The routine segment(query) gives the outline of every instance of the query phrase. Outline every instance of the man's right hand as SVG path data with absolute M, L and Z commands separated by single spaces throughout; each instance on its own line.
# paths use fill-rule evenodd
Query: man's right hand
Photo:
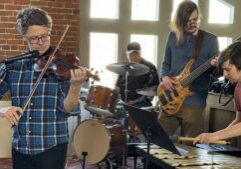
M 201 134 L 196 137 L 194 142 L 192 143 L 195 144 L 199 143 L 204 144 L 209 144 L 218 140 L 213 133 L 203 133 Z
M 17 125 L 21 116 L 23 113 L 23 112 L 22 108 L 13 106 L 9 106 L 11 107 L 1 108 L 0 107 L 0 112 L 1 116 L 5 118 L 13 125 Z
M 165 76 L 162 78 L 162 83 L 165 88 L 165 89 L 170 90 L 170 89 L 174 89 L 174 86 L 177 82 L 173 79 L 171 77 Z

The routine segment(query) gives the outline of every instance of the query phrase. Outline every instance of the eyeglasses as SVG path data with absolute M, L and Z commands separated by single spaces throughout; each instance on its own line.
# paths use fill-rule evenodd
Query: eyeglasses
M 27 37 L 28 41 L 32 44 L 38 44 L 40 39 L 41 39 L 42 42 L 46 42 L 50 40 L 50 34 L 48 33 L 44 34 L 43 34 L 39 36 L 35 36 Z
M 196 23 L 199 21 L 199 18 L 198 17 L 191 19 L 187 20 L 187 24 Z

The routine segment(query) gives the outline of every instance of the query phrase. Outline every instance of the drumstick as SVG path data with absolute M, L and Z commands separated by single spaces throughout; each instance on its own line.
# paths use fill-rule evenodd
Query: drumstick
M 184 142 L 190 142 L 197 141 L 200 139 L 188 137 L 179 137 L 178 140 Z M 231 143 L 223 140 L 217 140 L 219 141 L 210 142 L 213 144 L 217 144 L 224 145 L 229 144 Z

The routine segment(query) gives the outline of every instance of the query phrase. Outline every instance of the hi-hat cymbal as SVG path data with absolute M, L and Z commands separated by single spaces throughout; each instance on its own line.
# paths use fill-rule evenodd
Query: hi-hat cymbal
M 150 96 L 157 96 L 157 86 L 154 86 L 150 87 L 146 87 L 141 89 L 137 89 L 136 92 L 137 93 L 141 95 Z
M 115 63 L 107 65 L 106 68 L 111 71 L 118 74 L 126 74 L 124 73 L 128 72 L 128 74 L 132 76 L 136 76 L 144 74 L 149 72 L 149 67 L 145 66 L 147 65 L 136 63 L 132 63 L 124 62 L 122 63 Z

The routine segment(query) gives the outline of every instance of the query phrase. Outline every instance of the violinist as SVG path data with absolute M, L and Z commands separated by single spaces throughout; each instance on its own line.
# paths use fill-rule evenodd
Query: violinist
M 79 111 L 79 101 L 81 84 L 86 80 L 86 70 L 82 68 L 72 69 L 70 71 L 70 78 L 66 80 L 59 80 L 56 74 L 50 73 L 42 78 L 25 110 L 23 108 L 24 105 L 34 84 L 42 71 L 35 69 L 36 63 L 31 59 L 23 59 L 12 62 L 11 69 L 6 70 L 0 77 L 0 98 L 9 90 L 11 95 L 12 106 L 4 109 L 0 109 L 0 115 L 8 120 L 13 126 L 12 153 L 13 169 L 64 169 L 65 167 L 68 140 L 69 140 L 67 119 L 67 115 L 73 112 Z M 51 37 L 52 21 L 50 16 L 42 9 L 34 7 L 28 7 L 21 10 L 17 15 L 17 28 L 28 46 L 30 51 L 37 50 L 42 55 L 49 51 L 51 44 Z

